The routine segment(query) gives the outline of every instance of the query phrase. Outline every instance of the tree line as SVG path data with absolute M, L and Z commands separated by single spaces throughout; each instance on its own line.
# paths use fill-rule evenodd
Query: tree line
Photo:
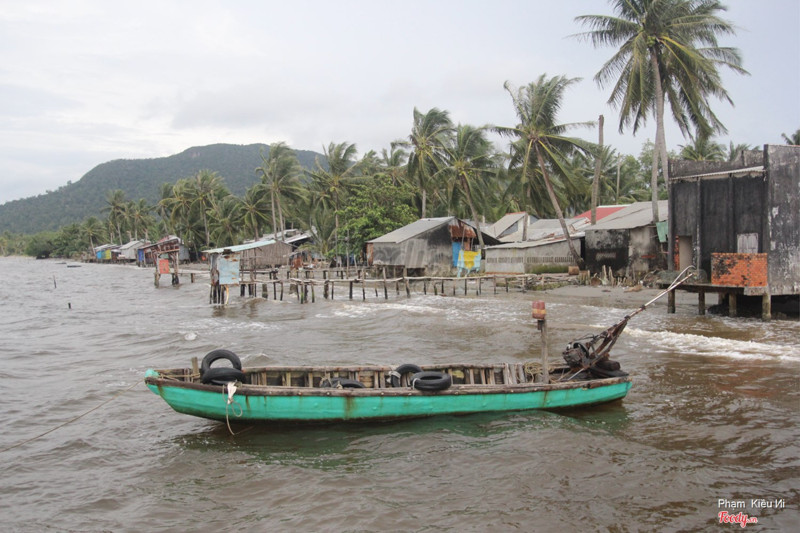
M 102 243 L 155 238 L 168 234 L 179 235 L 192 250 L 231 245 L 272 232 L 279 238 L 288 227 L 313 231 L 312 249 L 325 257 L 361 251 L 364 242 L 420 218 L 451 215 L 476 221 L 495 221 L 508 212 L 526 211 L 541 218 L 558 218 L 567 233 L 565 218 L 600 205 L 652 200 L 654 216 L 658 220 L 657 199 L 666 198 L 667 159 L 679 157 L 698 160 L 732 160 L 748 145 L 716 143 L 714 137 L 727 132 L 710 107 L 710 97 L 731 101 L 720 80 L 720 66 L 745 75 L 737 49 L 718 46 L 717 35 L 733 34 L 733 27 L 718 15 L 726 8 L 716 0 L 613 0 L 614 15 L 587 15 L 575 19 L 590 30 L 575 36 L 598 46 L 611 45 L 618 49 L 594 77 L 600 87 L 612 86 L 608 102 L 619 111 L 619 131 L 637 131 L 651 119 L 656 119 L 655 142 L 646 142 L 638 156 L 624 155 L 602 143 L 602 120 L 563 125 L 558 116 L 570 87 L 580 78 L 542 75 L 522 88 L 504 84 L 516 114 L 517 124 L 479 126 L 456 123 L 445 109 L 413 110 L 410 133 L 379 152 L 369 151 L 359 157 L 356 143 L 330 142 L 309 171 L 300 166 L 293 148 L 277 142 L 261 154 L 261 164 L 252 171 L 261 179 L 241 196 L 230 194 L 221 175 L 207 170 L 162 186 L 158 203 L 127 199 L 119 189 L 106 193 L 105 219 L 91 217 L 58 230 L 29 236 L 0 235 L 1 252 L 70 256 Z M 667 153 L 664 126 L 667 108 L 688 142 L 676 153 Z M 598 127 L 598 142 L 570 136 L 576 127 Z M 495 134 L 508 141 L 508 148 L 498 149 L 492 139 Z M 792 136 L 782 135 L 788 144 L 800 144 L 800 129 Z

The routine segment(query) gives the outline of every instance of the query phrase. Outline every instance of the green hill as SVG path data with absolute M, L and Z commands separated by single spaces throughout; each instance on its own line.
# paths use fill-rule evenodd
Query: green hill
M 162 183 L 174 183 L 180 179 L 192 176 L 200 170 L 207 169 L 218 173 L 231 193 L 240 196 L 259 179 L 254 170 L 262 164 L 260 154 L 263 149 L 266 155 L 270 148 L 263 144 L 242 145 L 216 144 L 207 146 L 190 148 L 178 154 L 167 157 L 148 159 L 121 159 L 100 164 L 87 173 L 79 180 L 46 194 L 12 201 L 0 206 L 0 233 L 6 231 L 29 234 L 47 230 L 55 230 L 69 223 L 80 222 L 89 216 L 103 217 L 102 209 L 106 206 L 106 192 L 118 189 L 125 193 L 128 200 L 146 199 L 151 205 L 159 201 L 159 189 Z M 323 156 L 314 152 L 298 150 L 297 155 L 302 167 L 312 169 L 317 156 L 324 160 Z

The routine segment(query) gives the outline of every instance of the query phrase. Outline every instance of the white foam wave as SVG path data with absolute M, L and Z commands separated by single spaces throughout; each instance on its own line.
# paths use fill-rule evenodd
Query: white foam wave
M 669 348 L 669 350 L 688 354 L 739 359 L 779 360 L 800 363 L 800 347 L 796 346 L 772 344 L 754 341 L 746 341 L 716 337 L 666 331 L 648 331 L 628 327 L 623 334 L 636 339 L 645 339 L 655 345 L 662 345 Z

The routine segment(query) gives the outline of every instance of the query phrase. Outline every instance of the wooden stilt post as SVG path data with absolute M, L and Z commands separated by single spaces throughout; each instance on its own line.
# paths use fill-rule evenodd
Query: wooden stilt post
M 542 368 L 541 378 L 543 383 L 549 383 L 548 354 L 547 329 L 546 322 L 546 310 L 544 301 L 534 301 L 532 304 L 532 317 L 537 320 L 537 325 L 541 335 L 541 342 L 542 350 L 541 354 L 542 360 L 541 364 Z
M 676 310 L 675 295 L 675 290 L 672 290 L 668 292 L 668 307 L 667 312 L 671 314 L 674 314 Z
M 698 311 L 699 315 L 705 315 L 706 311 L 705 298 L 705 291 L 701 289 L 698 292 Z

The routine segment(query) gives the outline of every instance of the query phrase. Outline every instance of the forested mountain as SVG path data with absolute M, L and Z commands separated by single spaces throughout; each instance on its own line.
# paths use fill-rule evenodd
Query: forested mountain
M 190 148 L 178 154 L 167 157 L 148 159 L 121 159 L 100 164 L 83 176 L 79 181 L 61 187 L 49 193 L 9 202 L 0 206 L 0 232 L 24 233 L 28 234 L 46 230 L 55 230 L 69 223 L 82 221 L 88 216 L 102 217 L 102 210 L 106 205 L 106 192 L 117 189 L 122 190 L 129 201 L 143 198 L 153 205 L 159 200 L 159 186 L 164 183 L 175 183 L 178 179 L 190 177 L 202 169 L 207 169 L 218 173 L 231 193 L 239 196 L 244 194 L 247 188 L 259 181 L 254 169 L 262 165 L 261 150 L 266 156 L 269 152 L 269 146 L 262 144 L 242 145 L 216 144 Z M 314 152 L 298 150 L 296 155 L 302 167 L 312 170 L 316 156 L 323 160 L 323 156 Z

